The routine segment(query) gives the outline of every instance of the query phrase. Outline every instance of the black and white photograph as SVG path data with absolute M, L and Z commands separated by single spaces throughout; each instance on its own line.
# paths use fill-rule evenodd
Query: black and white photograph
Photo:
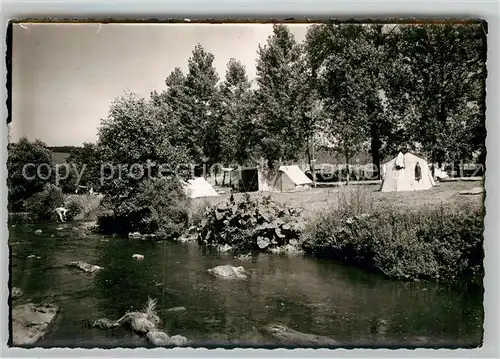
M 176 22 L 11 22 L 9 107 L 7 161 L 9 276 L 9 347 L 33 348 L 469 348 L 482 347 L 484 332 L 484 257 L 486 150 L 487 21 L 477 20 L 307 21 L 211 21 L 180 19 Z

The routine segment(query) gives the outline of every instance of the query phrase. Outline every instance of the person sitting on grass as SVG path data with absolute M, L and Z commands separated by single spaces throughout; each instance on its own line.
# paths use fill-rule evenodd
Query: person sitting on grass
M 69 211 L 63 207 L 59 207 L 55 209 L 55 211 L 57 214 L 61 222 L 65 222 L 66 218 L 66 213 Z

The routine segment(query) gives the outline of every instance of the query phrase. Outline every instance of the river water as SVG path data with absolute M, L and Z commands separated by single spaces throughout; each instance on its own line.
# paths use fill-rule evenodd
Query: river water
M 73 224 L 58 225 L 29 223 L 10 219 L 10 237 L 12 286 L 22 288 L 24 296 L 14 301 L 14 305 L 30 300 L 55 302 L 61 309 L 51 332 L 36 344 L 42 347 L 127 347 L 147 346 L 145 339 L 124 328 L 105 330 L 90 327 L 88 323 L 100 318 L 119 319 L 127 310 L 141 309 L 150 297 L 157 298 L 162 329 L 171 335 L 180 334 L 191 340 L 194 346 L 254 346 L 277 345 L 261 328 L 266 325 L 277 323 L 301 332 L 327 336 L 335 339 L 344 346 L 468 346 L 480 346 L 482 339 L 483 293 L 450 289 L 431 283 L 395 281 L 336 263 L 299 256 L 291 257 L 272 254 L 257 254 L 247 261 L 235 259 L 233 253 L 214 253 L 195 245 L 164 242 L 159 243 L 94 235 L 83 236 L 72 230 Z M 243 265 L 249 274 L 247 280 L 239 281 L 217 279 L 208 274 L 206 270 L 222 264 Z M 72 260 L 81 260 L 104 267 L 100 272 L 89 274 L 63 266 Z M 145 255 L 144 261 L 136 261 L 131 256 L 136 253 Z M 172 311 L 168 309 L 181 306 L 186 310 Z M 35 229 L 42 229 L 42 235 L 35 234 Z M 40 257 L 28 259 L 31 254 Z

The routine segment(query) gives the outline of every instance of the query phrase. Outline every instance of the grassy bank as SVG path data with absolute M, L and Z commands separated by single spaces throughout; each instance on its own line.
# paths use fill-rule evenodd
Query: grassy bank
M 481 282 L 483 274 L 483 248 L 484 210 L 482 204 L 467 202 L 463 203 L 453 202 L 436 206 L 415 206 L 401 210 L 400 205 L 387 203 L 385 205 L 375 204 L 372 197 L 360 190 L 352 192 L 340 199 L 337 207 L 319 215 L 309 223 L 304 234 L 303 250 L 312 255 L 335 260 L 371 271 L 382 273 L 391 278 L 406 279 L 429 279 L 443 281 L 454 281 L 460 279 L 468 281 Z
M 310 255 L 335 260 L 374 272 L 381 273 L 391 278 L 408 280 L 425 279 L 447 282 L 460 281 L 481 283 L 483 275 L 483 247 L 484 209 L 482 196 L 462 196 L 457 193 L 471 185 L 459 183 L 450 183 L 425 192 L 391 193 L 374 192 L 370 187 L 341 188 L 336 191 L 316 191 L 292 193 L 237 195 L 233 204 L 223 197 L 215 197 L 192 202 L 191 224 L 195 230 L 195 237 L 200 244 L 229 245 L 233 248 L 268 250 L 276 246 L 292 244 Z M 290 211 L 301 214 L 291 218 L 287 215 Z M 288 238 L 290 228 L 294 229 L 293 235 Z

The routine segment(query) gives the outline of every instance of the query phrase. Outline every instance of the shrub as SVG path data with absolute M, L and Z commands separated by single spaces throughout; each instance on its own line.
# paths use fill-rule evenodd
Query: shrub
M 54 185 L 48 184 L 44 190 L 34 195 L 26 201 L 25 206 L 29 212 L 33 214 L 36 219 L 43 221 L 49 220 L 53 220 L 57 219 L 56 214 L 54 210 L 58 207 L 63 206 L 64 200 L 63 194 L 61 189 Z
M 87 221 L 96 220 L 100 212 L 104 210 L 101 206 L 101 197 L 97 196 L 85 195 L 67 195 L 65 203 L 68 210 L 67 216 L 68 220 L 85 220 Z
M 373 271 L 377 271 L 394 278 L 411 279 L 423 278 L 450 281 L 459 278 L 465 278 L 479 281 L 483 274 L 483 241 L 484 215 L 482 210 L 475 207 L 468 208 L 428 209 L 423 212 L 399 212 L 392 210 L 378 210 L 370 214 L 366 213 L 349 217 L 343 211 L 335 210 L 319 217 L 307 227 L 303 247 L 306 252 L 314 255 L 323 256 L 349 263 Z
M 41 165 L 53 167 L 52 154 L 43 142 L 36 140 L 32 143 L 26 138 L 22 138 L 16 143 L 9 144 L 8 149 L 7 167 L 8 173 L 7 177 L 8 195 L 9 210 L 18 211 L 26 210 L 27 200 L 37 193 L 43 191 L 47 181 L 36 174 L 37 167 Z M 41 166 L 40 168 L 43 175 L 48 174 L 48 169 L 44 170 Z M 25 173 L 22 172 L 25 165 L 32 165 L 25 168 Z
M 132 232 L 138 232 L 142 234 L 154 234 L 159 238 L 171 239 L 180 236 L 184 231 L 188 224 L 188 213 L 185 195 L 179 182 L 176 180 L 168 178 L 163 179 L 159 178 L 154 178 L 147 180 L 140 184 L 135 194 L 129 198 L 115 205 L 111 215 L 101 216 L 98 220 L 98 225 L 101 232 L 109 234 L 117 234 L 125 236 Z
M 253 201 L 247 193 L 244 199 L 237 201 L 231 199 L 227 202 L 214 207 L 207 207 L 200 223 L 195 228 L 195 238 L 200 244 L 213 245 L 229 245 L 236 248 L 262 250 L 276 248 L 288 244 L 297 245 L 303 228 L 298 219 L 300 212 L 291 208 L 284 207 L 270 200 L 270 196 Z

